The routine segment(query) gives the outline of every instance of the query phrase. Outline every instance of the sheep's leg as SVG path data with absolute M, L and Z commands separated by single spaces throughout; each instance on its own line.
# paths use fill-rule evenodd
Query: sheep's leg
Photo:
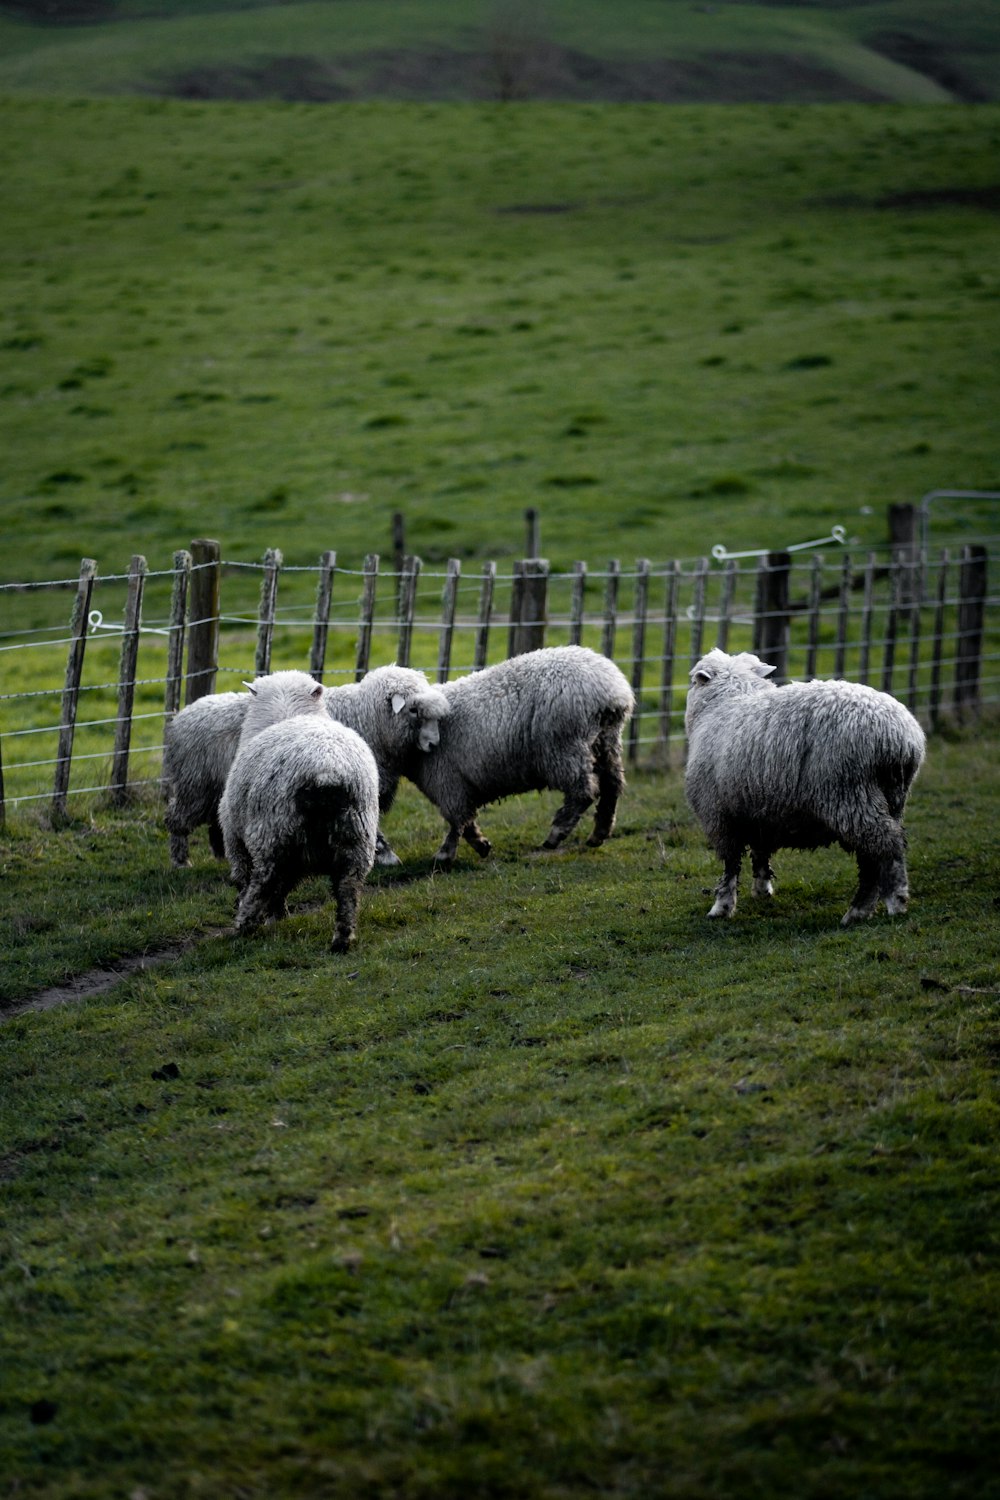
M 248 849 L 241 839 L 235 837 L 230 839 L 230 844 L 226 852 L 230 864 L 231 878 L 241 896 L 250 883 L 252 874 L 252 860 Z
M 874 911 L 878 900 L 881 862 L 872 856 L 858 852 L 857 859 L 859 874 L 859 884 L 850 907 L 842 918 L 841 925 L 846 927 L 869 918 Z
M 891 915 L 901 915 L 907 911 L 909 898 L 909 890 L 907 870 L 905 858 L 899 857 L 884 864 L 880 884 L 880 894 L 885 903 L 887 913 Z
M 171 801 L 165 810 L 164 821 L 169 834 L 169 855 L 171 863 L 174 867 L 185 867 L 190 865 L 188 838 L 195 825 L 180 815 L 175 802 Z
M 448 830 L 440 847 L 434 856 L 435 863 L 443 868 L 449 868 L 454 862 L 461 836 L 462 828 L 458 824 L 450 823 Z
M 485 837 L 476 821 L 472 819 L 465 826 L 462 831 L 462 835 L 474 850 L 483 858 L 487 857 L 491 852 L 492 848 L 491 842 Z
M 256 872 L 240 896 L 235 921 L 235 930 L 240 933 L 252 933 L 269 919 L 283 915 L 285 910 L 284 891 L 275 886 L 273 878 L 262 878 Z
M 565 794 L 564 801 L 556 813 L 549 831 L 540 848 L 547 850 L 557 848 L 575 828 L 584 814 L 597 798 L 599 787 L 588 752 L 588 761 L 578 766 L 575 777 L 561 787 Z
M 753 881 L 752 892 L 755 897 L 763 897 L 768 898 L 774 895 L 774 872 L 770 862 L 770 855 L 768 850 L 763 848 L 755 848 L 751 846 L 751 857 L 753 873 Z
M 379 828 L 376 837 L 375 864 L 386 867 L 399 866 L 401 861 Z
M 172 866 L 180 868 L 190 866 L 188 838 L 186 834 L 171 833 L 169 839 L 169 855 Z
M 208 823 L 208 836 L 211 849 L 214 855 L 220 859 L 225 858 L 225 849 L 222 831 L 217 817 L 213 816 Z
M 887 911 L 892 915 L 904 913 L 908 902 L 908 884 L 905 859 L 906 839 L 902 827 L 892 815 L 885 800 L 877 797 L 859 807 L 851 826 L 852 837 L 849 847 L 854 849 L 859 869 L 859 885 L 850 907 L 842 919 L 842 925 L 848 926 L 872 916 L 880 897 L 885 901 Z
M 594 763 L 598 786 L 597 805 L 595 811 L 593 830 L 586 842 L 591 846 L 599 846 L 610 836 L 615 824 L 618 803 L 625 786 L 625 776 L 621 750 L 621 728 L 602 732 L 594 746 Z
M 708 914 L 709 918 L 731 917 L 736 910 L 738 885 L 743 855 L 743 845 L 729 844 L 718 850 L 724 862 L 724 872 L 717 884 L 714 892 L 715 900 Z
M 348 951 L 357 941 L 357 922 L 364 879 L 355 873 L 331 877 L 331 884 L 335 898 L 337 913 L 331 945 L 331 952 L 340 953 Z

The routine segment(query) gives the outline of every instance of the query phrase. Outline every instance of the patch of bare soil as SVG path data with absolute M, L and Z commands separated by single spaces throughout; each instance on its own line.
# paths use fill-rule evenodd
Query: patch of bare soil
M 301 55 L 275 56 L 251 65 L 206 65 L 153 82 L 151 92 L 185 98 L 243 100 L 270 98 L 304 102 L 331 102 L 350 99 L 431 100 L 493 100 L 504 99 L 627 102 L 876 102 L 885 98 L 803 57 L 773 53 L 714 52 L 694 59 L 667 58 L 611 61 L 540 41 L 515 64 L 488 51 L 411 51 L 375 50 L 335 60 Z
M 129 976 L 156 968 L 181 956 L 205 937 L 222 935 L 223 928 L 211 933 L 203 933 L 160 950 L 121 958 L 113 966 L 92 969 L 69 980 L 65 984 L 40 990 L 25 998 L 0 1007 L 0 1023 L 26 1013 L 52 1010 L 62 1005 L 76 1003 L 102 995 Z

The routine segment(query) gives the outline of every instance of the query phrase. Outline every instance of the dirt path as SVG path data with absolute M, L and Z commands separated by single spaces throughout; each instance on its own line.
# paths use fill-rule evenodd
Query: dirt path
M 91 969 L 61 985 L 49 987 L 6 1006 L 0 1006 L 0 1023 L 26 1013 L 51 1010 L 59 1006 L 78 1002 L 102 995 L 126 978 L 173 961 L 191 949 L 198 941 L 222 935 L 227 929 L 220 928 L 154 951 L 118 959 L 113 967 Z

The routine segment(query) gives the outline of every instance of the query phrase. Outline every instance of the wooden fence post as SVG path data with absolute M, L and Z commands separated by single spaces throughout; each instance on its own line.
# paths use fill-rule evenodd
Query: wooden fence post
M 921 629 L 921 611 L 920 604 L 923 598 L 925 559 L 924 551 L 920 549 L 917 554 L 916 569 L 914 580 L 916 602 L 910 616 L 909 651 L 909 668 L 907 698 L 907 706 L 915 716 L 917 711 L 919 654 Z
M 637 563 L 634 588 L 631 685 L 635 700 L 635 708 L 629 721 L 628 744 L 628 760 L 634 763 L 638 755 L 639 726 L 641 714 L 641 697 L 644 662 L 650 564 L 648 559 L 639 559 Z
M 894 669 L 899 616 L 901 607 L 901 599 L 903 563 L 894 557 L 889 568 L 890 599 L 886 619 L 882 671 L 881 688 L 883 692 L 891 694 Z
M 526 557 L 532 559 L 538 558 L 540 550 L 540 523 L 538 511 L 534 508 L 525 509 L 524 517 L 526 526 Z
M 929 712 L 931 729 L 938 730 L 940 723 L 941 685 L 945 611 L 947 600 L 947 578 L 950 559 L 950 555 L 947 549 L 942 549 L 940 557 L 934 617 Z
M 570 612 L 569 644 L 580 645 L 582 640 L 587 564 L 583 561 L 576 561 L 574 565 L 574 571 Z
M 678 584 L 680 573 L 680 563 L 675 560 L 668 567 L 664 619 L 664 641 L 661 671 L 660 700 L 661 741 L 663 761 L 669 767 L 671 728 L 673 705 L 673 678 L 676 648 L 676 627 Z
M 520 621 L 523 605 L 524 577 L 524 565 L 522 560 L 515 560 L 512 565 L 510 609 L 508 624 L 508 631 L 507 654 L 508 659 L 517 654 L 515 644 L 517 623 Z
M 461 571 L 460 559 L 450 558 L 447 563 L 446 577 L 442 597 L 442 618 L 439 636 L 439 644 L 437 670 L 437 682 L 442 683 L 447 681 L 450 667 L 458 584 Z
M 808 636 L 804 676 L 808 680 L 816 676 L 820 621 L 823 560 L 821 554 L 815 554 L 812 561 L 810 573 L 810 589 L 808 607 Z
M 959 574 L 957 633 L 954 690 L 954 706 L 959 719 L 978 716 L 980 705 L 980 676 L 985 604 L 987 589 L 987 547 L 977 544 L 966 544 L 962 550 Z
M 397 665 L 409 668 L 418 579 L 421 567 L 421 559 L 415 556 L 408 556 L 403 559 L 399 577 L 399 628 L 397 650 Z
M 322 683 L 325 669 L 325 657 L 328 639 L 330 609 L 332 604 L 333 582 L 337 553 L 333 550 L 326 550 L 320 555 L 319 570 L 309 671 L 316 681 Z
M 839 589 L 836 634 L 834 669 L 833 675 L 837 678 L 843 678 L 845 674 L 850 600 L 852 585 L 852 564 L 850 555 L 846 553 L 843 559 Z
M 897 597 L 898 607 L 908 610 L 916 600 L 914 570 L 918 541 L 918 509 L 912 503 L 890 504 L 888 511 L 890 554 L 892 562 L 899 565 L 900 573 Z
M 512 605 L 509 641 L 509 656 L 516 656 L 543 647 L 547 620 L 547 593 L 549 564 L 546 559 L 534 557 L 521 561 L 521 584 L 518 596 L 519 607 L 516 616 Z
M 221 551 L 219 541 L 212 539 L 197 539 L 191 542 L 191 560 L 190 613 L 188 629 L 187 678 L 186 702 L 190 703 L 214 691 L 218 662 L 220 598 L 220 567 Z
M 67 661 L 61 706 L 59 735 L 52 804 L 52 819 L 57 823 L 65 819 L 73 742 L 89 620 L 90 604 L 97 565 L 96 560 L 84 558 L 81 562 L 78 586 L 70 623 L 71 639 Z
M 379 554 L 370 553 L 365 556 L 363 567 L 363 583 L 355 666 L 355 681 L 360 681 L 366 674 L 369 664 L 371 639 L 376 597 L 376 587 L 379 564 Z
M 874 552 L 870 551 L 867 556 L 863 577 L 863 598 L 860 631 L 860 643 L 858 681 L 863 684 L 867 684 L 869 675 L 872 625 L 874 608 L 874 584 L 877 559 Z
M 691 623 L 690 662 L 692 668 L 702 655 L 703 633 L 705 610 L 705 593 L 709 564 L 708 557 L 701 557 L 696 562 L 693 577 L 693 593 Z
M 170 600 L 166 677 L 164 700 L 165 726 L 172 720 L 180 706 L 183 677 L 183 655 L 185 641 L 187 606 L 192 558 L 187 549 L 179 549 L 173 555 L 174 575 Z
M 724 651 L 728 649 L 728 637 L 737 569 L 737 562 L 731 559 L 726 564 L 722 579 L 718 626 L 716 641 L 717 648 Z
M 279 574 L 283 561 L 281 549 L 269 548 L 265 550 L 258 611 L 258 628 L 255 661 L 255 676 L 264 676 L 270 673 L 271 654 L 275 617 Z
M 775 667 L 775 679 L 779 681 L 787 677 L 788 640 L 789 634 L 789 577 L 791 558 L 787 551 L 774 551 L 761 558 L 757 578 L 757 596 L 754 627 L 754 651 L 764 661 Z
M 475 641 L 473 670 L 481 670 L 487 663 L 488 644 L 496 571 L 496 563 L 488 560 L 483 566 L 477 625 Z
M 601 654 L 613 660 L 617 619 L 617 606 L 620 571 L 620 565 L 618 560 L 613 559 L 608 562 L 607 568 L 601 650 Z
M 120 660 L 117 715 L 111 777 L 109 790 L 111 803 L 119 807 L 128 800 L 128 768 L 143 592 L 147 565 L 145 557 L 137 554 L 131 560 Z

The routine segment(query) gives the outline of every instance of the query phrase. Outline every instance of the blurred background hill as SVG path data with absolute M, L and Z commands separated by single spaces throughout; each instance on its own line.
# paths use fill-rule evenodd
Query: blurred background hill
M 243 0 L 3 0 L 0 4 L 0 91 L 42 94 L 137 94 L 200 99 L 381 100 L 478 100 L 499 99 L 678 102 L 982 102 L 1000 99 L 1000 4 L 993 0 L 798 0 L 761 5 L 738 0 L 546 0 L 538 6 L 523 0 L 312 0 L 308 3 Z

